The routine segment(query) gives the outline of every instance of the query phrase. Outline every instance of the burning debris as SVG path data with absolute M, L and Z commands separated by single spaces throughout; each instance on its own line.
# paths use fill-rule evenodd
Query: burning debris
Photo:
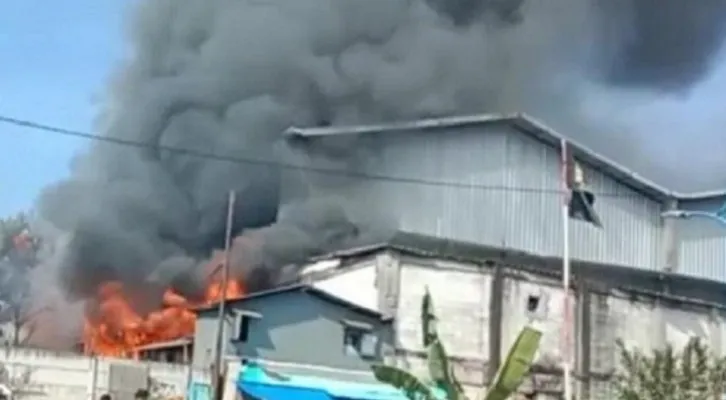
M 283 268 L 318 253 L 373 239 L 376 232 L 360 222 L 371 220 L 376 210 L 361 210 L 359 217 L 347 214 L 335 198 L 317 193 L 279 210 L 280 171 L 276 166 L 282 132 L 290 126 L 377 122 L 461 113 L 525 111 L 541 116 L 567 132 L 581 133 L 583 142 L 608 146 L 606 153 L 621 158 L 631 156 L 632 166 L 652 173 L 664 165 L 641 153 L 639 121 L 584 109 L 585 105 L 622 105 L 620 93 L 638 95 L 647 106 L 657 99 L 647 91 L 615 92 L 610 86 L 663 88 L 692 86 L 705 77 L 721 35 L 715 26 L 724 26 L 723 0 L 715 0 L 712 16 L 684 27 L 682 17 L 697 20 L 702 6 L 676 7 L 677 0 L 660 1 L 649 14 L 634 6 L 639 0 L 608 1 L 592 0 L 365 0 L 260 1 L 252 0 L 150 0 L 140 3 L 132 28 L 132 52 L 114 79 L 96 132 L 107 137 L 144 144 L 141 149 L 96 142 L 74 163 L 71 176 L 46 190 L 38 201 L 41 218 L 72 238 L 56 249 L 61 284 L 68 299 L 88 301 L 86 343 L 95 352 L 119 354 L 132 345 L 179 336 L 190 331 L 190 308 L 210 300 L 204 268 L 211 254 L 223 244 L 226 192 L 234 189 L 239 200 L 235 208 L 232 271 L 241 287 L 228 288 L 230 297 L 295 278 L 295 268 Z M 679 32 L 687 47 L 662 45 L 661 33 Z M 353 138 L 339 146 L 341 157 L 354 156 L 362 144 Z M 205 158 L 162 149 L 167 146 L 208 152 L 220 156 Z M 603 114 L 624 133 L 616 137 L 600 125 Z M 666 70 L 648 60 L 679 60 L 678 66 Z M 637 38 L 637 54 L 631 54 L 632 38 Z
M 145 314 L 139 313 L 132 305 L 133 297 L 120 282 L 107 282 L 100 286 L 96 302 L 89 303 L 84 326 L 83 337 L 84 353 L 89 354 L 122 357 L 133 357 L 137 348 L 153 343 L 167 341 L 192 336 L 194 332 L 196 317 L 193 309 L 215 303 L 222 298 L 231 299 L 242 297 L 245 292 L 241 282 L 234 280 L 228 283 L 225 291 L 219 280 L 215 279 L 209 284 L 201 300 L 189 300 L 172 289 L 167 289 L 163 294 L 160 308 Z

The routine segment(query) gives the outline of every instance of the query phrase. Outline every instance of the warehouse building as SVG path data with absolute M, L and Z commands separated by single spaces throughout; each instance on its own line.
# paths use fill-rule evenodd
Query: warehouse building
M 526 393 L 536 388 L 539 393 L 557 398 L 563 391 L 561 379 L 563 308 L 565 294 L 561 286 L 561 258 L 536 255 L 494 247 L 408 233 L 400 233 L 384 243 L 332 253 L 310 261 L 304 268 L 303 279 L 309 284 L 364 307 L 375 310 L 394 321 L 396 364 L 424 375 L 426 353 L 420 342 L 420 301 L 427 287 L 433 297 L 435 310 L 440 317 L 438 328 L 447 347 L 456 373 L 473 399 L 487 385 L 521 328 L 531 323 L 543 331 L 543 338 L 534 372 L 521 389 Z M 572 351 L 574 355 L 577 399 L 613 399 L 609 381 L 619 362 L 616 340 L 622 340 L 626 346 L 648 351 L 669 343 L 678 348 L 694 336 L 702 338 L 717 354 L 726 355 L 726 292 L 723 284 L 715 281 L 608 264 L 588 262 L 573 262 L 573 288 L 570 294 L 574 310 Z
M 372 216 L 360 213 L 374 203 L 381 219 L 392 222 L 396 230 L 523 251 L 541 256 L 559 256 L 562 250 L 560 143 L 561 135 L 526 115 L 480 115 L 432 119 L 381 125 L 288 129 L 283 157 L 303 169 L 286 169 L 283 185 L 283 204 L 298 201 L 313 192 L 344 198 L 351 216 L 364 220 Z M 713 214 L 726 200 L 726 192 L 679 193 L 660 186 L 576 143 L 570 143 L 573 157 L 583 168 L 587 188 L 595 197 L 595 208 L 603 224 L 601 229 L 585 223 L 571 223 L 572 257 L 579 260 L 677 273 L 726 282 L 726 226 Z M 341 157 L 337 141 L 354 141 L 356 153 Z M 673 212 L 678 210 L 701 211 L 688 214 Z

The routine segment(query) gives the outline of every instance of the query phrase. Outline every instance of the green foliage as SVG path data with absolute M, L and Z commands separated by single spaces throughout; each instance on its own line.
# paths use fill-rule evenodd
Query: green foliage
M 689 400 L 700 400 L 721 399 L 726 387 L 726 359 L 714 355 L 708 349 L 698 338 L 692 338 L 681 352 L 677 352 L 669 345 L 661 350 L 656 350 L 647 355 L 635 350 L 628 350 L 621 341 L 617 341 L 620 354 L 620 372 L 616 375 L 614 380 L 617 399 L 626 400 L 654 400 L 658 399 Z
M 503 400 L 508 398 L 519 387 L 530 368 L 540 344 L 542 333 L 530 327 L 525 327 L 520 333 L 510 349 L 507 357 L 502 365 L 497 372 L 496 376 L 485 397 L 486 400 Z
M 387 383 L 405 392 L 408 398 L 412 400 L 435 400 L 437 399 L 429 387 L 418 378 L 412 374 L 404 370 L 395 367 L 383 365 L 373 365 L 372 370 L 377 380 L 381 382 Z
M 433 304 L 433 300 L 427 288 L 426 287 L 424 296 L 422 300 L 421 309 L 421 323 L 422 343 L 424 348 L 428 348 L 437 338 L 437 318 L 434 311 Z
M 434 311 L 433 301 L 427 287 L 422 300 L 421 315 L 422 344 L 427 350 L 428 377 L 435 387 L 441 389 L 446 395 L 446 400 L 462 400 L 466 399 L 463 388 L 455 375 L 444 346 L 439 337 L 437 330 L 437 318 Z M 503 400 L 512 394 L 521 383 L 531 364 L 540 342 L 541 333 L 531 328 L 525 328 L 520 333 L 485 397 L 484 400 Z M 404 391 L 410 400 L 435 400 L 436 396 L 423 380 L 404 370 L 392 366 L 374 365 L 372 369 L 377 380 L 391 385 Z
M 7 255 L 14 246 L 13 242 L 15 237 L 23 232 L 23 230 L 28 229 L 29 225 L 28 219 L 26 215 L 22 213 L 17 214 L 17 215 L 0 219 L 0 259 Z

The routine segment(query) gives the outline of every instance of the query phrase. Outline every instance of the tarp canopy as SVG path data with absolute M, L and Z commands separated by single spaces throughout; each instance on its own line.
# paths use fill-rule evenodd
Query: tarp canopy
M 186 400 L 211 400 L 211 387 L 209 384 L 197 382 L 192 382 L 187 393 Z
M 237 384 L 239 390 L 259 399 L 270 400 L 321 400 L 344 399 L 367 400 L 408 400 L 403 392 L 387 384 L 382 384 L 349 382 L 308 376 L 288 375 L 266 372 L 262 366 L 254 363 L 250 363 L 242 368 L 239 374 Z M 446 397 L 439 391 L 434 391 L 441 400 Z

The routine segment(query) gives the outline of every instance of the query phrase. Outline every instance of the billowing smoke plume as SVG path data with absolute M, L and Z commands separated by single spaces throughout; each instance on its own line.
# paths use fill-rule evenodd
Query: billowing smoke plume
M 281 266 L 340 245 L 366 240 L 369 230 L 354 223 L 335 200 L 315 198 L 286 210 L 277 210 L 280 171 L 270 166 L 224 161 L 226 157 L 276 161 L 274 149 L 286 127 L 375 122 L 467 113 L 525 111 L 670 187 L 681 188 L 720 183 L 715 166 L 723 166 L 724 141 L 719 122 L 696 102 L 719 77 L 712 72 L 719 61 L 726 6 L 724 1 L 644 0 L 149 0 L 141 4 L 131 27 L 132 53 L 113 81 L 97 131 L 107 137 L 145 143 L 147 148 L 137 149 L 97 142 L 75 162 L 72 177 L 47 190 L 39 203 L 43 217 L 72 236 L 61 270 L 65 290 L 78 297 L 89 296 L 101 280 L 120 279 L 141 287 L 171 284 L 186 288 L 214 247 L 223 244 L 226 192 L 232 188 L 238 193 L 234 263 L 258 287 L 283 279 Z M 165 151 L 163 145 L 220 154 L 218 160 Z M 713 152 L 694 155 L 695 143 L 714 137 L 722 139 L 705 147 Z M 670 155 L 684 155 L 691 151 L 686 167 Z

